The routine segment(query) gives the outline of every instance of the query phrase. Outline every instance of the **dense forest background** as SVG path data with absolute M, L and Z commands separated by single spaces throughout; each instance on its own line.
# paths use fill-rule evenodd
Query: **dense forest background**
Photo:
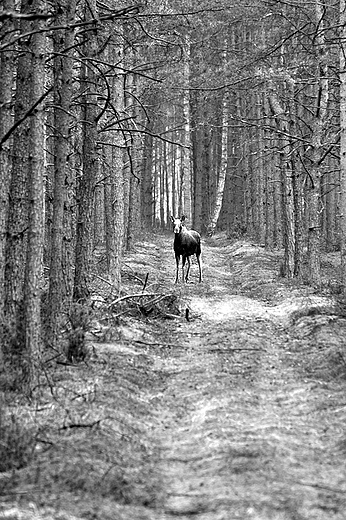
M 345 1 L 256 1 L 247 2 L 178 0 L 142 2 L 103 0 L 4 0 L 0 12 L 0 288 L 1 362 L 19 366 L 23 388 L 33 388 L 36 375 L 35 367 L 44 344 L 56 349 L 63 310 L 89 304 L 94 262 L 101 250 L 104 257 L 103 280 L 110 286 L 113 299 L 121 295 L 121 271 L 123 250 L 132 248 L 143 231 L 170 227 L 170 215 L 186 215 L 189 225 L 209 236 L 221 229 L 233 238 L 246 234 L 256 238 L 268 248 L 283 247 L 282 275 L 289 278 L 305 276 L 309 283 L 320 284 L 320 256 L 322 251 L 341 251 L 343 292 L 346 279 L 346 71 L 345 67 L 346 19 Z

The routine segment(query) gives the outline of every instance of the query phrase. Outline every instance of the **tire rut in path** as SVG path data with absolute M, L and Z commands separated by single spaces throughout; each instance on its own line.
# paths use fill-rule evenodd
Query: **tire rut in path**
M 343 492 L 346 488 L 345 475 L 341 460 L 337 458 L 334 435 L 337 421 L 319 410 L 328 397 L 329 389 L 303 377 L 291 362 L 291 336 L 284 327 L 277 307 L 270 308 L 261 302 L 240 296 L 229 296 L 228 288 L 218 300 L 207 295 L 191 296 L 191 308 L 200 315 L 200 319 L 177 325 L 170 335 L 170 342 L 175 339 L 177 346 L 174 352 L 164 349 L 154 369 L 166 375 L 166 389 L 158 398 L 161 414 L 160 427 L 154 433 L 153 442 L 161 448 L 160 470 L 165 491 L 159 505 L 165 518 L 197 518 L 201 520 L 230 520 L 235 519 L 264 520 L 345 519 L 346 504 Z

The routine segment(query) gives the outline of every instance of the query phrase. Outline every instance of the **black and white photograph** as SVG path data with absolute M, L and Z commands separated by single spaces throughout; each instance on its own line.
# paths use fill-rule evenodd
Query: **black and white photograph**
M 0 0 L 0 520 L 346 520 L 346 0 Z

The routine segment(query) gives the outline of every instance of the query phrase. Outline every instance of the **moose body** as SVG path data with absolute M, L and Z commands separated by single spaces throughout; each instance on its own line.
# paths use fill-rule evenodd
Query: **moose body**
M 177 283 L 179 279 L 179 269 L 180 257 L 182 257 L 182 280 L 188 283 L 188 279 L 191 265 L 190 260 L 190 256 L 196 255 L 197 261 L 199 268 L 199 282 L 202 282 L 202 272 L 200 256 L 201 256 L 201 235 L 196 231 L 187 229 L 185 225 L 185 216 L 178 218 L 171 216 L 171 220 L 173 224 L 174 240 L 174 248 L 176 263 L 176 276 L 175 283 Z M 184 271 L 186 260 L 188 265 L 186 276 L 184 276 Z

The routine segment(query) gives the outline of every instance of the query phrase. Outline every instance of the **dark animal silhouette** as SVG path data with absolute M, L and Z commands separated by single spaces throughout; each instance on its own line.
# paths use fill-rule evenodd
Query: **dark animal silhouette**
M 173 224 L 174 240 L 174 248 L 176 263 L 176 276 L 175 283 L 177 283 L 179 278 L 179 269 L 180 255 L 182 258 L 182 281 L 187 283 L 191 265 L 190 260 L 190 256 L 196 255 L 197 261 L 199 268 L 199 282 L 202 282 L 202 270 L 200 257 L 201 255 L 201 235 L 196 231 L 187 229 L 185 223 L 185 215 L 178 218 L 171 216 L 171 220 Z M 186 276 L 184 276 L 184 269 L 186 261 L 188 265 Z

